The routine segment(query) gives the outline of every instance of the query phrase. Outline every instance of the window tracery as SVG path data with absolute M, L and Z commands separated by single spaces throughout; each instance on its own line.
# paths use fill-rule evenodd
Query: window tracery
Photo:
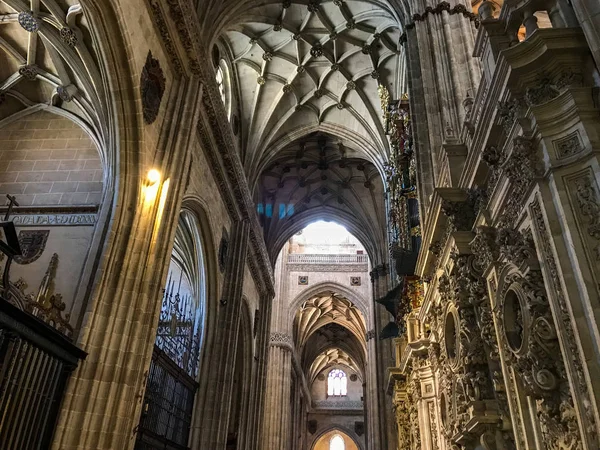
M 328 396 L 340 397 L 347 395 L 347 377 L 344 371 L 338 369 L 334 369 L 329 373 L 328 380 Z

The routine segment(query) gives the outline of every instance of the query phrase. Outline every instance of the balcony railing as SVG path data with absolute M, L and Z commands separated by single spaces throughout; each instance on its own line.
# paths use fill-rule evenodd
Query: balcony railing
M 364 405 L 362 401 L 336 401 L 326 400 L 324 401 L 314 401 L 313 404 L 314 408 L 319 409 L 363 409 Z
M 364 254 L 290 254 L 288 257 L 288 264 L 366 264 L 368 261 L 368 255 Z

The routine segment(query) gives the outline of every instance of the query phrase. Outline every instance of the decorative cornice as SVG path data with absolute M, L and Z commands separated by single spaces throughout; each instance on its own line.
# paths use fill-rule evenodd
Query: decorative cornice
M 208 119 L 208 127 L 199 122 L 198 133 L 212 172 L 221 192 L 230 217 L 234 218 L 247 218 L 250 223 L 250 237 L 251 249 L 247 258 L 250 271 L 259 291 L 263 295 L 274 296 L 274 283 L 271 265 L 269 259 L 259 223 L 250 197 L 248 185 L 244 175 L 229 132 L 221 130 L 217 114 L 205 97 L 204 110 Z M 220 123 L 228 123 L 225 117 L 221 119 Z M 212 136 L 208 135 L 207 128 L 212 131 Z M 213 138 L 218 142 L 213 145 Z
M 235 220 L 243 218 L 249 219 L 251 225 L 250 230 L 251 251 L 248 256 L 248 266 L 262 296 L 274 297 L 274 283 L 271 264 L 269 259 L 259 223 L 254 208 L 246 178 L 229 129 L 229 122 L 222 107 L 216 104 L 221 101 L 214 79 L 214 74 L 209 73 L 209 69 L 199 64 L 198 60 L 208 60 L 203 53 L 203 49 L 194 24 L 198 22 L 196 13 L 187 1 L 167 0 L 169 17 L 175 25 L 179 40 L 188 57 L 190 72 L 202 79 L 205 94 L 203 103 L 205 115 L 208 119 L 210 133 L 206 132 L 200 120 L 198 127 L 200 139 L 210 164 L 212 172 L 219 186 L 230 217 Z M 152 17 L 161 36 L 167 53 L 171 56 L 171 63 L 175 72 L 179 75 L 183 74 L 183 65 L 177 54 L 164 13 L 157 0 L 149 0 Z
M 182 75 L 184 71 L 183 68 L 183 63 L 179 57 L 169 31 L 169 27 L 165 19 L 160 5 L 160 1 L 156 0 L 147 0 L 149 8 L 157 30 L 161 37 L 167 55 L 169 55 L 172 68 L 177 75 Z

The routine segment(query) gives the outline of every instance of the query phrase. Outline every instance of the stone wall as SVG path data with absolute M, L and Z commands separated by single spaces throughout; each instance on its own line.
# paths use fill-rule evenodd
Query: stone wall
M 95 144 L 85 131 L 72 121 L 48 112 L 37 112 L 15 121 L 0 129 L 0 195 L 9 194 L 17 196 L 20 205 L 99 205 L 102 197 L 103 183 L 103 172 L 100 157 Z

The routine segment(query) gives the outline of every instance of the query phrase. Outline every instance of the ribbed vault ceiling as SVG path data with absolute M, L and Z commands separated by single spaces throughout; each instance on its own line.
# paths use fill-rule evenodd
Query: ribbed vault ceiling
M 286 1 L 247 8 L 223 27 L 222 39 L 229 50 L 234 66 L 234 78 L 239 92 L 243 134 L 244 163 L 250 179 L 255 180 L 264 165 L 270 163 L 269 151 L 286 137 L 324 130 L 339 137 L 363 142 L 361 150 L 364 157 L 379 165 L 383 162 L 388 145 L 381 119 L 380 102 L 377 90 L 379 83 L 388 86 L 394 93 L 400 61 L 400 31 L 394 13 L 384 2 L 357 0 L 311 0 L 307 2 Z
M 101 129 L 105 125 L 103 117 L 105 96 L 101 77 L 94 57 L 83 8 L 76 1 L 34 0 L 0 0 L 0 120 L 29 107 L 39 105 L 55 107 L 52 111 L 59 114 L 63 112 L 75 115 L 87 125 L 90 132 Z M 96 137 L 100 144 L 102 137 L 99 131 Z
M 292 143 L 282 149 L 275 160 L 263 171 L 255 197 L 267 244 L 273 261 L 284 242 L 291 236 L 309 222 L 322 217 L 324 210 L 350 230 L 363 243 L 372 257 L 377 242 L 383 242 L 386 237 L 382 234 L 385 229 L 384 191 L 380 175 L 373 164 L 359 157 L 360 153 L 351 145 L 346 145 L 343 140 L 324 134 L 316 134 Z
M 303 369 L 309 382 L 314 381 L 314 377 L 323 370 L 336 364 L 346 365 L 356 371 L 364 380 L 366 357 L 366 347 L 365 336 L 357 337 L 354 333 L 344 326 L 338 323 L 331 322 L 321 327 L 309 337 L 301 351 L 301 359 Z
M 338 366 L 345 366 L 358 373 L 359 374 L 363 374 L 363 369 L 357 365 L 353 357 L 346 352 L 338 348 L 331 348 L 324 351 L 317 356 L 312 363 L 309 369 L 307 380 L 311 385 L 320 373 L 329 367 Z
M 294 324 L 294 332 L 296 343 L 296 347 L 301 351 L 311 336 L 318 330 L 328 324 L 336 324 L 346 330 L 362 343 L 365 339 L 366 333 L 366 326 L 364 318 L 362 314 L 351 301 L 340 295 L 330 291 L 326 291 L 310 299 L 304 303 L 297 314 Z

